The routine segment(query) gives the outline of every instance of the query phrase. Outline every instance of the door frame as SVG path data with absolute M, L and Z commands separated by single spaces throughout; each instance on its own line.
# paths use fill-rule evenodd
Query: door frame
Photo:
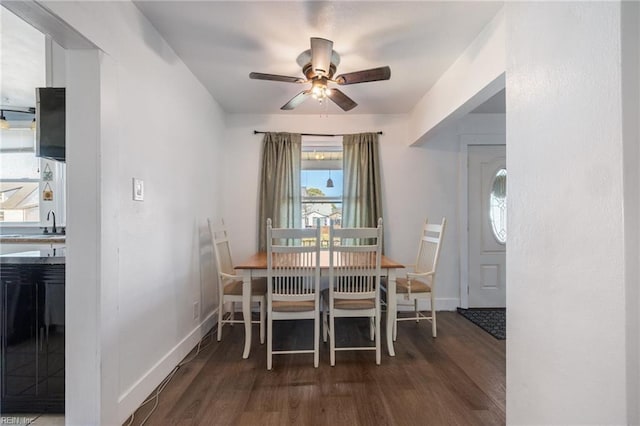
M 469 305 L 469 277 L 468 273 L 469 261 L 469 240 L 468 201 L 468 163 L 469 157 L 468 152 L 471 145 L 506 145 L 506 134 L 464 134 L 460 135 L 459 164 L 459 188 L 458 197 L 459 213 L 460 247 L 460 307 L 466 309 Z

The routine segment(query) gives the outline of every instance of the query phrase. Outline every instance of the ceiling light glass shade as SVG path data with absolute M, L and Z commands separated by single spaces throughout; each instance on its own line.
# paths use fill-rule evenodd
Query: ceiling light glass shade
M 330 92 L 326 85 L 326 82 L 322 80 L 315 80 L 312 84 L 311 93 L 314 99 L 322 100 L 326 98 Z
M 333 188 L 334 186 L 334 184 L 331 178 L 330 177 L 327 181 L 326 186 L 328 188 Z

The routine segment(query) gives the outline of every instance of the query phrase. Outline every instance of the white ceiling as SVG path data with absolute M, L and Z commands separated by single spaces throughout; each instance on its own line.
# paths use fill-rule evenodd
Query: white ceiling
M 337 74 L 390 65 L 391 80 L 343 86 L 341 90 L 360 104 L 347 114 L 374 114 L 407 113 L 438 79 L 500 9 L 504 2 L 439 2 L 431 1 L 413 2 L 379 1 L 375 2 L 231 1 L 138 1 L 136 4 L 158 30 L 227 113 L 346 114 L 332 102 L 321 105 L 311 98 L 293 111 L 281 111 L 280 107 L 307 86 L 299 84 L 252 80 L 247 76 L 251 71 L 303 77 L 296 58 L 309 47 L 309 38 L 318 36 L 334 40 L 334 50 L 341 56 Z M 35 107 L 35 87 L 45 86 L 44 35 L 5 9 L 0 7 L 1 62 L 0 89 L 2 106 Z M 473 112 L 492 112 L 504 110 L 504 94 L 501 99 L 495 98 L 487 111 L 479 109 Z
M 281 111 L 280 107 L 302 90 L 307 89 L 306 85 L 248 79 L 251 71 L 302 77 L 301 69 L 296 60 L 298 55 L 309 48 L 309 37 L 321 37 L 333 40 L 335 50 L 342 58 L 336 74 L 351 72 L 387 65 L 391 67 L 391 80 L 344 86 L 340 89 L 360 105 L 348 114 L 384 114 L 409 112 L 421 98 L 502 7 L 503 2 L 413 1 L 409 2 L 387 1 L 342 1 L 336 2 L 314 1 L 133 1 L 223 108 L 227 113 L 344 114 L 334 103 L 321 105 L 311 98 L 293 111 Z

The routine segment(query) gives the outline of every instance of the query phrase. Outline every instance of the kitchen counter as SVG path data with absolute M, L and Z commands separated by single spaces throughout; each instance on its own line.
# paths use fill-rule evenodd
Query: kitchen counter
M 58 264 L 65 264 L 66 250 L 65 248 L 54 248 L 50 249 L 43 249 L 0 255 L 0 264 L 49 264 L 53 265 Z
M 0 243 L 7 244 L 21 243 L 38 244 L 54 244 L 65 243 L 66 235 L 62 234 L 42 234 L 38 235 L 0 235 Z

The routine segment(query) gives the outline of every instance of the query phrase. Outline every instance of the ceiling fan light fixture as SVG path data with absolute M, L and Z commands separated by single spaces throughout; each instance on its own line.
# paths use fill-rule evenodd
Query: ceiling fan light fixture
M 327 87 L 326 80 L 322 79 L 317 79 L 312 82 L 311 94 L 313 98 L 318 100 L 321 102 L 328 97 L 331 93 L 329 88 Z
M 308 98 L 311 97 L 326 105 L 329 102 L 323 102 L 328 98 L 346 112 L 356 107 L 357 103 L 338 88 L 329 89 L 326 85 L 330 82 L 340 85 L 346 85 L 385 80 L 389 80 L 391 72 L 390 67 L 386 66 L 341 74 L 334 78 L 341 57 L 333 49 L 333 41 L 313 36 L 310 40 L 311 48 L 301 53 L 296 61 L 302 68 L 305 79 L 297 77 L 251 72 L 248 77 L 252 79 L 296 83 L 311 83 L 311 87 L 298 93 L 279 109 L 284 110 L 293 110 Z
M 312 86 L 311 93 L 315 100 L 316 99 L 322 99 L 326 96 L 325 92 L 326 90 L 326 86 L 327 85 L 323 84 L 322 80 L 314 80 L 312 84 Z

